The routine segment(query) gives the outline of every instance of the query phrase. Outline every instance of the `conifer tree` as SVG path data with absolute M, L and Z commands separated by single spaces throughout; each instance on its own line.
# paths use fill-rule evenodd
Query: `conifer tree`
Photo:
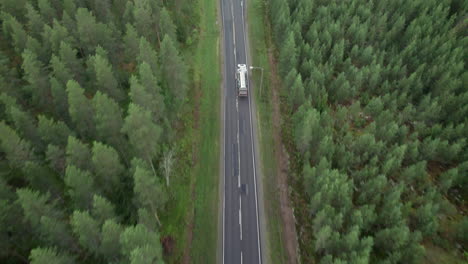
M 125 34 L 123 38 L 125 50 L 125 55 L 128 61 L 134 61 L 137 57 L 139 53 L 140 37 L 139 39 L 138 34 L 135 29 L 131 24 L 126 24 L 126 30 Z
M 64 148 L 51 144 L 50 143 L 47 147 L 46 154 L 45 152 L 46 159 L 49 163 L 50 165 L 49 166 L 53 169 L 59 173 L 63 173 L 65 169 L 66 164 L 65 163 L 65 152 Z
M 138 49 L 139 53 L 137 57 L 137 61 L 139 65 L 143 64 L 144 62 L 150 65 L 154 75 L 159 77 L 160 73 L 160 68 L 158 60 L 158 55 L 154 48 L 153 47 L 150 42 L 148 42 L 146 38 L 142 37 L 141 36 L 139 43 L 139 47 Z
M 122 247 L 122 251 L 124 255 L 128 257 L 132 261 L 136 261 L 142 259 L 150 259 L 157 263 L 163 263 L 162 258 L 162 249 L 161 245 L 159 241 L 159 234 L 153 231 L 148 230 L 147 228 L 142 225 L 138 224 L 139 225 L 127 227 L 121 235 L 120 238 L 120 243 Z M 148 247 L 153 250 L 144 249 Z
M 121 247 L 119 241 L 121 235 L 124 230 L 124 227 L 116 222 L 112 219 L 106 220 L 102 226 L 101 238 L 101 242 L 99 250 L 102 255 L 105 256 L 106 260 L 111 261 L 116 261 L 120 259 L 121 253 Z
M 150 4 L 148 0 L 135 0 L 133 10 L 134 25 L 136 29 L 140 36 L 144 36 L 148 40 L 153 43 L 155 42 L 154 19 L 153 15 L 153 11 Z
M 56 121 L 43 115 L 38 115 L 38 131 L 39 135 L 45 143 L 49 144 L 50 143 L 54 144 L 58 146 L 66 146 L 68 138 L 72 133 L 72 132 L 63 121 Z
M 83 143 L 79 140 L 73 136 L 69 136 L 68 138 L 66 150 L 66 160 L 67 166 L 73 166 L 79 169 L 84 170 L 91 170 L 90 162 L 91 164 L 91 151 L 89 146 Z
M 93 206 L 91 212 L 91 214 L 95 220 L 102 224 L 107 220 L 111 220 L 116 218 L 115 210 L 115 206 L 109 201 L 103 197 L 95 194 L 93 197 Z
M 163 39 L 167 34 L 173 41 L 177 40 L 176 32 L 176 28 L 168 11 L 164 6 L 161 10 L 159 17 L 159 26 L 161 34 L 160 34 Z
M 69 114 L 72 120 L 75 124 L 76 128 L 82 137 L 89 137 L 95 134 L 95 125 L 93 121 L 94 113 L 90 100 L 85 96 L 84 91 L 81 87 L 76 81 L 70 80 L 67 84 L 67 89 L 69 109 Z
M 67 254 L 59 253 L 56 249 L 52 248 L 36 248 L 31 251 L 30 257 L 31 264 L 71 264 L 75 263 L 74 258 Z
M 134 193 L 136 194 L 137 200 L 139 207 L 147 208 L 154 216 L 156 221 L 161 225 L 160 220 L 158 215 L 158 211 L 164 206 L 167 201 L 167 195 L 161 182 L 149 171 L 139 167 L 137 167 L 134 176 Z
M 39 13 L 34 7 L 34 6 L 27 2 L 25 6 L 27 11 L 26 16 L 28 19 L 28 23 L 27 23 L 29 31 L 30 31 L 32 36 L 37 38 L 41 36 L 41 33 L 43 30 L 45 22 Z
M 117 148 L 122 145 L 124 141 L 120 133 L 120 131 L 123 125 L 123 120 L 120 107 L 114 100 L 110 98 L 105 94 L 99 91 L 93 96 L 92 102 L 94 109 L 94 122 L 96 126 L 96 138 L 113 146 Z
M 121 184 L 120 177 L 124 170 L 124 169 L 120 161 L 118 153 L 111 147 L 103 144 L 99 142 L 94 142 L 92 150 L 92 162 L 97 179 L 97 183 L 102 189 L 108 193 L 113 193 L 118 194 L 117 190 L 120 188 Z
M 166 88 L 168 93 L 170 96 L 170 101 L 173 102 L 173 109 L 171 110 L 176 110 L 183 102 L 185 98 L 187 92 L 188 86 L 188 71 L 187 66 L 180 56 L 178 51 L 174 45 L 174 42 L 167 36 L 165 36 L 161 44 L 160 56 L 163 76 L 163 78 L 167 86 Z
M 101 92 L 106 93 L 111 97 L 118 102 L 121 102 L 124 98 L 123 92 L 119 86 L 118 82 L 113 73 L 111 66 L 107 60 L 107 59 L 98 54 L 94 55 L 94 67 L 96 79 L 96 84 L 98 88 Z
M 44 65 L 38 60 L 37 55 L 33 52 L 29 50 L 25 50 L 22 54 L 23 62 L 22 67 L 25 73 L 24 79 L 29 83 L 24 87 L 26 92 L 32 96 L 32 102 L 36 105 L 45 109 L 49 109 L 50 97 L 50 84 L 48 83 L 47 76 L 44 71 Z
M 152 121 L 150 112 L 133 103 L 132 102 L 129 106 L 128 114 L 121 132 L 125 133 L 128 136 L 130 144 L 132 145 L 136 156 L 142 158 L 152 165 L 152 160 L 156 155 L 158 153 L 159 139 L 161 135 L 161 128 Z
M 97 253 L 99 248 L 101 239 L 100 234 L 100 228 L 98 223 L 91 217 L 87 211 L 82 212 L 80 211 L 74 211 L 71 218 L 71 224 L 74 233 L 78 236 L 78 240 L 81 246 L 89 250 L 90 252 Z
M 29 142 L 25 141 L 18 136 L 15 130 L 14 130 L 2 121 L 0 124 L 0 145 L 2 152 L 4 152 L 8 161 L 9 165 L 14 168 L 21 168 L 25 162 L 33 158 L 33 154 L 31 146 Z
M 84 210 L 91 208 L 92 201 L 93 195 L 96 191 L 94 180 L 92 175 L 87 171 L 83 171 L 73 165 L 69 165 L 66 169 L 64 180 L 65 185 L 68 187 L 68 192 L 67 192 L 69 196 L 75 204 L 75 208 L 79 209 Z

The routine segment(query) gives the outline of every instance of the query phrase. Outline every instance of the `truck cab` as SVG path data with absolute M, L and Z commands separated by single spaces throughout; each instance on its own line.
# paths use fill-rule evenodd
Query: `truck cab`
M 243 97 L 244 97 L 248 96 L 247 81 L 247 68 L 245 64 L 239 64 L 237 65 L 236 78 L 236 82 L 238 90 L 238 96 Z

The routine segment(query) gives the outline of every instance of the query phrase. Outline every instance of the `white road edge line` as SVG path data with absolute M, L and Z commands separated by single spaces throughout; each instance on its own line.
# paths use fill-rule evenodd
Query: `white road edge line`
M 253 166 L 254 178 L 255 200 L 256 212 L 256 216 L 257 232 L 258 248 L 259 260 L 259 264 L 263 263 L 262 262 L 262 259 L 260 246 L 259 227 L 259 221 L 257 193 L 256 167 L 255 162 L 254 141 L 253 135 L 252 114 L 251 100 L 251 96 L 249 96 L 249 107 L 251 131 L 251 137 L 252 145 L 251 143 L 252 152 Z M 245 34 L 246 34 L 245 27 L 244 9 L 242 5 L 242 19 L 244 43 L 246 61 L 246 63 L 248 58 L 247 53 L 247 44 Z
M 238 129 L 237 132 L 237 146 L 238 154 L 237 152 L 238 158 L 238 186 L 240 189 L 240 184 L 241 180 L 240 171 L 241 170 L 240 165 L 240 140 L 239 136 L 240 132 L 239 133 L 240 128 L 239 123 L 239 116 L 238 101 L 238 97 L 236 97 L 236 102 L 237 120 Z
M 234 15 L 233 8 L 233 4 L 232 2 L 234 1 L 231 1 L 231 11 L 232 21 L 233 29 L 232 33 L 233 35 L 233 39 L 234 55 L 235 63 L 237 62 L 236 53 L 236 43 L 235 34 L 236 28 L 235 30 Z
M 242 214 L 240 208 L 239 210 L 239 218 L 240 234 L 240 239 L 242 242 L 242 232 L 243 234 L 242 229 Z

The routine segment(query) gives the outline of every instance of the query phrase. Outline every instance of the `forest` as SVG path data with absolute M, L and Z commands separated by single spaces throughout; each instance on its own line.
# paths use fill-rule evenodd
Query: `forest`
M 279 71 L 282 81 L 282 135 L 290 156 L 290 180 L 302 263 L 336 264 L 341 263 L 456 263 L 452 260 L 425 262 L 435 247 L 460 260 L 468 256 L 468 222 L 466 200 L 468 193 L 468 76 L 466 69 L 467 47 L 467 23 L 468 2 L 456 0 L 270 0 L 266 2 Z
M 179 166 L 174 142 L 178 142 L 187 96 L 191 83 L 188 64 L 182 53 L 183 47 L 193 41 L 192 34 L 197 24 L 193 1 L 130 0 L 0 0 L 0 7 L 0 197 L 0 262 L 5 264 L 22 263 L 43 264 L 96 263 L 163 263 L 165 249 L 161 232 L 161 215 L 171 209 L 166 206 L 171 199 L 171 179 L 173 168 Z

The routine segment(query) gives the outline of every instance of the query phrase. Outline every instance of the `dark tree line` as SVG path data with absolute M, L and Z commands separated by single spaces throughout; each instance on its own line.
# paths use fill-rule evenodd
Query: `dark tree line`
M 1 0 L 0 5 L 0 192 L 0 263 L 163 263 L 163 251 L 160 241 L 161 224 L 159 215 L 167 209 L 165 205 L 170 197 L 164 171 L 169 169 L 160 167 L 170 144 L 176 140 L 174 126 L 186 101 L 189 84 L 188 66 L 180 52 L 181 47 L 190 42 L 198 18 L 193 9 L 195 2 L 185 0 L 175 1 L 145 0 Z
M 441 232 L 439 221 L 457 202 L 463 205 L 466 195 L 468 176 L 468 75 L 465 64 L 467 53 L 466 24 L 467 2 L 443 0 L 386 1 L 270 0 L 269 15 L 275 44 L 278 49 L 279 69 L 283 82 L 286 120 L 290 123 L 294 155 L 297 159 L 295 191 L 302 193 L 306 203 L 298 218 L 303 261 L 309 263 L 417 263 L 424 254 L 423 240 L 437 237 Z M 466 233 L 466 216 L 456 233 Z M 467 250 L 466 236 L 459 236 L 457 241 Z

